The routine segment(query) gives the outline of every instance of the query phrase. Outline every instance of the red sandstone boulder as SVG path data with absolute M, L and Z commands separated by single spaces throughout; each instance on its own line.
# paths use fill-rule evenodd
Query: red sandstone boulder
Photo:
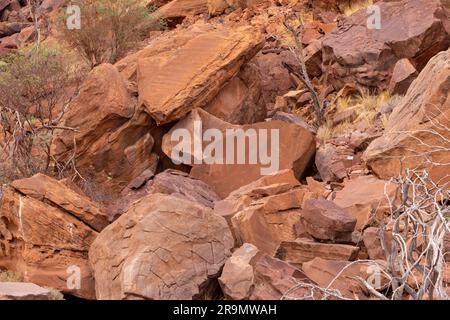
M 380 90 L 387 89 L 393 72 L 394 67 L 399 60 L 405 58 L 409 59 L 419 72 L 423 69 L 429 59 L 441 51 L 447 49 L 450 44 L 450 12 L 445 0 L 405 0 L 392 2 L 377 2 L 381 12 L 381 30 L 367 28 L 368 16 L 365 10 L 361 10 L 349 17 L 344 19 L 339 27 L 323 39 L 323 65 L 329 81 L 336 89 L 342 88 L 345 83 L 352 82 L 358 86 L 375 87 Z
M 96 295 L 98 299 L 195 299 L 201 297 L 214 278 L 219 276 L 221 269 L 230 255 L 233 244 L 232 236 L 225 219 L 214 214 L 212 210 L 202 205 L 172 195 L 152 194 L 134 203 L 129 210 L 104 230 L 97 238 L 91 247 L 89 254 L 89 260 L 94 272 L 96 284 Z
M 427 170 L 430 174 L 431 179 L 435 182 L 444 184 L 450 181 L 448 175 L 450 168 L 449 160 L 450 140 L 450 134 L 448 128 L 450 124 L 450 49 L 433 57 L 419 76 L 411 85 L 407 93 L 395 108 L 389 118 L 388 124 L 383 136 L 373 141 L 365 151 L 364 159 L 377 176 L 386 179 L 402 174 L 401 170 L 410 169 Z
M 314 238 L 320 240 L 329 240 L 335 242 L 350 242 L 352 233 L 354 230 L 357 222 L 356 218 L 351 215 L 331 201 L 320 199 L 312 199 L 307 201 L 306 201 L 302 209 L 302 222 L 306 231 Z
M 77 193 L 63 184 L 43 175 L 37 175 L 31 178 L 13 182 L 11 187 L 4 192 L 0 210 L 0 267 L 24 274 L 24 280 L 44 286 L 48 286 L 69 294 L 84 298 L 91 299 L 95 297 L 93 276 L 87 260 L 88 250 L 100 230 L 106 226 L 107 222 L 106 216 L 99 207 L 84 196 Z M 72 287 L 68 285 L 73 270 L 80 273 L 75 275 L 75 284 L 80 283 Z

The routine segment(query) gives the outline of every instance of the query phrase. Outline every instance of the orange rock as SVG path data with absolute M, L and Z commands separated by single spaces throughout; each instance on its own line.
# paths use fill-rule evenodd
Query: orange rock
M 199 297 L 207 290 L 212 279 L 218 276 L 226 260 L 231 254 L 233 239 L 225 219 L 214 214 L 212 210 L 199 204 L 172 195 L 154 194 L 143 198 L 133 204 L 127 212 L 102 231 L 89 250 L 89 260 L 94 271 L 97 299 L 194 299 Z
M 178 18 L 183 17 L 192 16 L 208 12 L 207 0 L 173 0 L 159 8 L 157 12 L 161 17 L 170 19 L 171 18 Z
M 386 260 L 386 254 L 381 243 L 380 228 L 370 227 L 365 229 L 363 235 L 363 241 L 370 259 L 375 260 Z M 385 231 L 384 236 L 385 245 L 388 253 L 390 253 L 392 242 L 393 241 L 392 232 Z
M 60 163 L 65 163 L 74 157 L 77 169 L 85 176 L 90 177 L 107 192 L 120 192 L 133 179 L 141 174 L 144 170 L 154 167 L 158 159 L 152 152 L 154 140 L 150 132 L 154 126 L 150 117 L 145 113 L 135 109 L 135 103 L 127 90 L 126 84 L 115 67 L 109 64 L 103 64 L 91 71 L 81 88 L 80 93 L 70 105 L 69 110 L 63 117 L 63 126 L 75 128 L 77 132 L 64 130 L 56 133 L 52 145 L 52 154 Z
M 219 282 L 224 293 L 228 299 L 239 300 L 278 300 L 286 295 L 286 298 L 305 298 L 311 295 L 310 290 L 297 286 L 300 281 L 307 284 L 312 283 L 301 271 L 283 261 L 273 258 L 266 254 L 261 253 L 255 246 L 246 243 L 233 253 L 233 254 L 226 262 L 221 276 Z
M 177 120 L 183 117 L 194 108 L 206 106 L 216 96 L 229 80 L 237 74 L 242 65 L 251 59 L 262 47 L 264 40 L 258 32 L 252 27 L 227 28 L 222 27 L 214 28 L 200 24 L 194 26 L 183 32 L 177 33 L 164 39 L 158 39 L 159 43 L 146 49 L 144 53 L 139 54 L 137 59 L 139 102 L 156 121 L 159 125 Z
M 185 164 L 193 165 L 191 176 L 201 180 L 214 188 L 218 195 L 224 198 L 237 189 L 258 179 L 264 175 L 272 174 L 279 170 L 292 169 L 297 177 L 302 176 L 315 152 L 315 139 L 312 133 L 308 130 L 296 125 L 279 121 L 271 121 L 242 126 L 232 125 L 212 116 L 201 109 L 196 109 L 189 116 L 178 123 L 164 136 L 162 148 L 167 155 L 173 158 L 172 152 L 182 143 L 187 159 Z M 222 164 L 215 161 L 211 164 L 205 163 L 204 159 L 200 159 L 195 151 L 194 137 L 195 129 L 200 123 L 203 131 L 199 134 L 203 137 L 203 133 L 209 129 L 217 129 L 221 134 L 221 141 L 214 141 L 222 144 L 223 154 Z M 258 143 L 254 144 L 246 138 L 244 143 L 237 145 L 232 141 L 238 140 L 232 135 L 241 129 L 245 133 L 249 130 L 250 132 L 265 133 L 268 138 L 268 149 L 273 151 L 269 164 L 262 164 L 260 155 L 253 164 L 249 162 L 250 154 L 261 153 L 261 148 Z M 181 141 L 173 138 L 173 134 L 181 131 L 190 133 L 191 142 Z M 235 146 L 235 159 L 228 162 L 229 153 L 227 155 L 226 144 L 231 141 Z M 236 158 L 238 152 L 246 157 L 244 163 L 237 163 Z M 203 141 L 201 146 L 200 155 L 203 156 L 203 151 L 212 143 Z M 279 138 L 271 142 L 273 133 L 278 134 Z M 198 164 L 193 163 L 198 160 Z
M 249 206 L 235 214 L 231 219 L 234 233 L 239 243 L 251 243 L 258 247 L 258 249 L 270 255 L 274 254 L 279 244 L 283 241 L 292 241 L 296 239 L 296 235 L 294 226 L 299 220 L 301 216 L 300 210 L 305 191 L 301 189 L 296 189 L 284 193 L 263 198 L 252 202 Z
M 25 280 L 44 286 L 52 287 L 66 293 L 80 297 L 90 299 L 95 298 L 94 282 L 87 258 L 89 247 L 97 235 L 95 228 L 101 229 L 106 225 L 106 217 L 97 206 L 85 197 L 77 194 L 66 186 L 48 177 L 38 175 L 31 178 L 13 182 L 13 187 L 8 188 L 4 193 L 0 211 L 0 239 L 3 239 L 0 245 L 0 267 L 24 274 Z M 69 287 L 67 281 L 71 271 L 79 271 L 80 286 Z
M 417 71 L 413 65 L 409 60 L 405 58 L 398 61 L 394 68 L 392 77 L 390 81 L 389 88 L 390 92 L 394 94 L 404 95 L 413 81 L 418 75 Z
M 235 77 L 231 79 L 211 102 L 205 106 L 204 110 L 218 118 L 227 122 L 235 124 L 249 124 L 264 121 L 266 117 L 267 111 L 265 105 L 262 100 L 261 79 L 258 71 L 253 64 L 246 64 Z
M 333 289 L 338 290 L 343 297 L 350 299 L 368 299 L 368 293 L 359 280 L 353 278 L 360 277 L 365 280 L 379 290 L 386 287 L 388 281 L 381 271 L 387 268 L 381 261 L 375 261 L 371 264 L 363 263 L 353 263 L 346 261 L 341 261 L 327 260 L 320 258 L 315 258 L 314 260 L 304 263 L 302 269 L 306 276 L 323 288 Z
M 293 171 L 287 169 L 278 172 L 273 175 L 265 176 L 232 192 L 228 197 L 221 201 L 216 201 L 214 209 L 216 214 L 225 217 L 231 226 L 231 219 L 235 214 L 251 204 L 252 202 L 261 198 L 283 193 L 300 186 L 299 182 L 295 177 Z
M 407 93 L 395 108 L 389 118 L 388 124 L 383 136 L 373 141 L 365 151 L 364 159 L 377 176 L 386 179 L 401 174 L 401 170 L 410 169 L 428 170 L 433 181 L 444 184 L 450 181 L 448 174 L 450 169 L 449 159 L 450 141 L 450 134 L 447 129 L 450 125 L 450 101 L 449 97 L 450 75 L 450 49 L 438 54 L 430 60 L 425 68 L 411 85 Z
M 380 90 L 384 90 L 388 88 L 395 64 L 401 59 L 408 58 L 420 73 L 430 58 L 442 50 L 447 50 L 450 42 L 450 35 L 447 23 L 450 16 L 448 5 L 445 0 L 404 0 L 402 1 L 378 1 L 377 5 L 382 13 L 380 30 L 375 26 L 368 28 L 367 10 L 360 10 L 352 15 L 341 19 L 339 26 L 331 33 L 325 36 L 323 42 L 323 65 L 329 81 L 336 89 L 342 88 L 346 83 L 353 82 L 359 86 L 376 87 Z
M 390 213 L 389 199 L 394 202 L 396 187 L 394 184 L 378 179 L 373 176 L 361 176 L 354 179 L 346 181 L 342 190 L 336 192 L 334 202 L 357 220 L 356 230 L 361 231 L 374 219 L 381 218 L 386 214 Z
M 314 238 L 320 240 L 330 240 L 334 242 L 351 242 L 351 235 L 355 228 L 357 222 L 356 218 L 351 215 L 331 201 L 321 199 L 305 201 L 302 211 L 302 222 L 306 231 Z
M 339 244 L 321 243 L 312 241 L 307 239 L 297 239 L 294 241 L 282 241 L 277 251 L 276 256 L 282 260 L 286 261 L 296 267 L 301 267 L 303 263 L 313 260 L 315 258 L 321 258 L 331 260 L 352 261 L 356 259 L 360 248 L 351 245 Z
M 108 220 L 106 214 L 94 203 L 85 196 L 78 193 L 64 184 L 54 179 L 42 174 L 38 174 L 30 178 L 13 181 L 11 185 L 14 189 L 24 195 L 38 200 L 42 202 L 50 203 L 54 206 L 59 207 L 76 217 L 93 229 L 99 232 L 108 225 Z

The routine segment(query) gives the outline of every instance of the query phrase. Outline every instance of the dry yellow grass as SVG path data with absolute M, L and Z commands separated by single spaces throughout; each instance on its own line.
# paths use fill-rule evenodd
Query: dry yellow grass
M 384 105 L 391 99 L 391 95 L 386 91 L 381 92 L 377 95 L 371 95 L 368 90 L 362 90 L 361 95 L 357 98 L 355 102 L 355 106 L 357 113 L 357 117 L 355 121 L 356 123 L 361 121 L 365 121 L 369 124 L 371 124 Z
M 343 10 L 343 14 L 346 16 L 350 16 L 356 12 L 362 9 L 365 9 L 372 5 L 373 5 L 373 0 L 364 0 L 362 1 L 357 1 L 352 3 Z
M 10 271 L 8 270 L 3 270 L 5 271 L 0 270 L 0 282 L 22 282 L 23 280 L 23 275 L 17 272 Z
M 383 129 L 386 129 L 388 125 L 389 120 L 389 116 L 387 114 L 383 114 L 381 118 L 381 121 Z
M 332 138 L 333 134 L 333 130 L 332 125 L 330 121 L 326 121 L 328 122 L 322 125 L 322 126 L 318 128 L 316 136 L 317 140 L 322 144 L 326 142 Z

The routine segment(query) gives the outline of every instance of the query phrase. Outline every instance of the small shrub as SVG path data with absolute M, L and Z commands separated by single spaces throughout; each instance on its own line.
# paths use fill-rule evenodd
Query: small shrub
M 57 47 L 47 48 L 41 46 L 22 49 L 6 58 L 0 70 L 0 127 L 5 141 L 2 150 L 8 159 L 1 163 L 5 170 L 1 170 L 0 179 L 4 183 L 5 178 L 13 178 L 26 177 L 39 172 L 48 173 L 51 165 L 50 146 L 53 132 L 60 127 L 61 118 L 67 110 L 70 101 L 83 76 L 83 72 Z
M 160 21 L 150 14 L 153 8 L 148 9 L 143 1 L 139 0 L 76 0 L 71 4 L 80 6 L 81 16 L 81 28 L 70 30 L 66 27 L 67 16 L 65 12 L 61 13 L 58 20 L 58 29 L 61 39 L 67 43 L 73 48 L 79 52 L 83 58 L 87 60 L 92 68 L 102 63 L 114 63 L 121 58 L 141 40 L 148 31 L 155 27 Z

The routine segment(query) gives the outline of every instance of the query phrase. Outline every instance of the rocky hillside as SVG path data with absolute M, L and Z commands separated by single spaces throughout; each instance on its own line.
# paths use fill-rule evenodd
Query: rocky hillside
M 338 0 L 124 0 L 127 9 L 117 14 L 117 0 L 87 1 L 42 0 L 0 0 L 0 299 L 58 299 L 62 296 L 88 299 L 228 299 L 233 300 L 340 299 L 449 299 L 450 291 L 450 2 L 445 0 L 386 0 L 382 1 Z M 100 4 L 111 11 L 94 10 Z

